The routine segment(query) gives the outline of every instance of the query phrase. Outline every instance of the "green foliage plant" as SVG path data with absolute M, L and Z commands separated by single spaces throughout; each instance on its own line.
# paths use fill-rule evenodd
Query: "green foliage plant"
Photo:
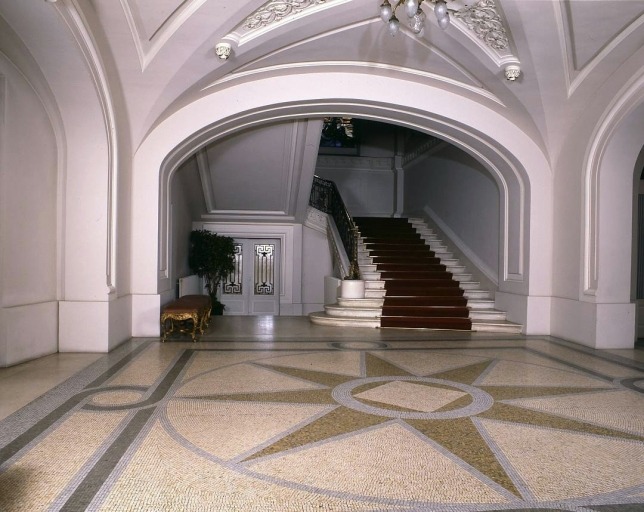
M 192 231 L 190 235 L 189 264 L 192 271 L 204 280 L 205 286 L 211 298 L 214 311 L 220 303 L 216 296 L 219 285 L 234 269 L 234 241 L 232 237 L 224 236 L 211 231 L 201 229 Z

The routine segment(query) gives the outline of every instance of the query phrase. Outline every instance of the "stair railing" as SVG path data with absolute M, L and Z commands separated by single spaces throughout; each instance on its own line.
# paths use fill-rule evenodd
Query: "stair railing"
M 350 259 L 350 268 L 346 277 L 350 279 L 360 279 L 360 273 L 358 263 L 358 244 L 359 232 L 348 211 L 334 182 L 329 180 L 323 179 L 316 175 L 313 181 L 309 202 L 310 206 L 330 215 L 333 219 L 335 223 L 346 252 Z

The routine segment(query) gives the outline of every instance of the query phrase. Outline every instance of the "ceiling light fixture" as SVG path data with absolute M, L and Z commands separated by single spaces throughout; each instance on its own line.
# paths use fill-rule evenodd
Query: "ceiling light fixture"
M 394 36 L 400 31 L 400 23 L 396 15 L 396 11 L 400 6 L 404 6 L 405 13 L 409 19 L 409 25 L 413 33 L 419 35 L 423 32 L 426 16 L 421 6 L 424 1 L 433 5 L 438 25 L 444 30 L 450 23 L 449 8 L 444 0 L 394 0 L 394 5 L 392 6 L 389 0 L 384 0 L 380 7 L 380 16 L 384 23 L 386 23 L 390 34 Z

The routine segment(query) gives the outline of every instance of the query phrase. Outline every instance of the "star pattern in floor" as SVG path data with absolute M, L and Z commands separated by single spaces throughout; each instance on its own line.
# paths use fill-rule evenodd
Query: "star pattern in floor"
M 644 492 L 644 367 L 639 363 L 556 340 L 523 338 L 512 340 L 344 342 L 273 342 L 130 343 L 5 420 L 0 441 L 0 510 L 339 510 L 400 510 L 455 511 L 551 509 L 562 510 L 628 510 L 641 505 Z

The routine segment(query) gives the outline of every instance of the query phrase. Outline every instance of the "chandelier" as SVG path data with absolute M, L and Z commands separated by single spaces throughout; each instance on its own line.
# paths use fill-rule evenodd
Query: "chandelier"
M 388 0 L 384 0 L 380 7 L 380 16 L 383 22 L 387 24 L 389 32 L 392 36 L 396 35 L 400 29 L 400 23 L 396 15 L 396 10 L 403 5 L 406 14 L 409 19 L 409 25 L 413 33 L 420 35 L 424 28 L 426 16 L 421 7 L 423 0 L 394 0 L 393 7 Z M 434 12 L 439 26 L 444 29 L 450 24 L 450 18 L 447 5 L 444 0 L 424 0 L 434 5 Z

